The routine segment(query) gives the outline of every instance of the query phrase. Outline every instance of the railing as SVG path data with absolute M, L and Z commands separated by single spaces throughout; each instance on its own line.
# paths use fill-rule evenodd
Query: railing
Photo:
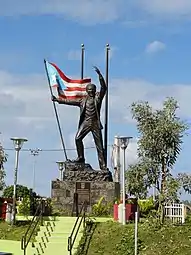
M 70 255 L 72 255 L 72 250 L 76 239 L 82 223 L 83 222 L 85 228 L 86 211 L 87 205 L 86 201 L 83 202 L 85 203 L 83 203 L 80 211 L 73 228 L 71 233 L 69 237 L 68 238 L 68 250 Z M 79 225 L 78 223 L 79 221 Z
M 41 200 L 32 219 L 32 221 L 31 221 L 29 226 L 25 234 L 22 238 L 21 243 L 21 248 L 24 252 L 24 255 L 26 255 L 26 250 L 29 243 L 31 239 L 33 234 L 37 227 L 40 221 L 42 226 L 43 224 L 43 216 L 44 206 L 44 202 L 45 201 Z M 29 235 L 27 239 L 27 237 L 28 233 Z
M 185 223 L 185 211 L 184 206 L 185 208 L 184 204 L 180 204 L 175 203 L 171 204 L 166 204 L 164 209 L 165 213 L 165 217 L 167 217 L 171 219 L 172 223 L 181 223 L 181 224 Z

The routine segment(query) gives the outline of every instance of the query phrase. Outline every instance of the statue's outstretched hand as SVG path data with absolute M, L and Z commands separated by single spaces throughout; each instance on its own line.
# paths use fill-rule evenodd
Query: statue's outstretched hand
M 99 69 L 97 68 L 99 67 L 93 66 L 94 69 L 99 76 L 101 73 Z
M 56 102 L 57 100 L 57 98 L 53 95 L 51 99 L 52 101 Z

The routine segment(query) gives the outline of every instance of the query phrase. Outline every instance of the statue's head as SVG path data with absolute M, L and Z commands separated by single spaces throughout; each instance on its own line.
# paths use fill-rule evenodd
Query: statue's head
M 86 91 L 87 93 L 90 97 L 94 97 L 96 92 L 96 85 L 90 83 L 90 85 L 89 83 L 86 87 Z

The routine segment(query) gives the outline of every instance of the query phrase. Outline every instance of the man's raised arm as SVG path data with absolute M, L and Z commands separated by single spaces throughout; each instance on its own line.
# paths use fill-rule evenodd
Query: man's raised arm
M 61 99 L 57 98 L 54 96 L 52 96 L 52 101 L 57 102 L 60 104 L 70 105 L 75 106 L 80 106 L 80 101 L 79 100 L 75 100 Z
M 100 84 L 101 86 L 100 94 L 100 98 L 102 101 L 106 93 L 107 89 L 106 83 L 100 71 L 97 67 L 94 66 L 94 68 L 99 77 Z

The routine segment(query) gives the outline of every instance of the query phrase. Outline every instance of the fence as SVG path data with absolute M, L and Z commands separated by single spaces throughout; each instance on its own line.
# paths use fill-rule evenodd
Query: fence
M 185 223 L 185 205 L 183 204 L 172 203 L 174 204 L 169 204 L 165 205 L 165 209 L 163 210 L 165 210 L 164 214 L 165 212 L 165 217 L 167 217 L 171 219 L 172 221 L 172 223 L 181 223 L 181 224 Z

